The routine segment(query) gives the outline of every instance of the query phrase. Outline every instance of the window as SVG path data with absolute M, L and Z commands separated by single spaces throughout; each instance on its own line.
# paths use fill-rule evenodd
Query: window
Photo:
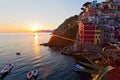
M 99 43 L 99 40 L 97 40 L 97 43 Z

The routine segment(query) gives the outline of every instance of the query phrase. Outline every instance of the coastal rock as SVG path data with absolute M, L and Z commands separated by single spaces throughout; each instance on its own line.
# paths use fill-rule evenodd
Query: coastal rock
M 17 52 L 16 55 L 21 55 L 21 53 L 19 52 Z

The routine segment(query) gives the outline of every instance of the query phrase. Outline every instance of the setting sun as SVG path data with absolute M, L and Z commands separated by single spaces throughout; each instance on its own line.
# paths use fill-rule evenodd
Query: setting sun
M 39 31 L 40 29 L 40 27 L 33 25 L 32 27 L 32 31 Z

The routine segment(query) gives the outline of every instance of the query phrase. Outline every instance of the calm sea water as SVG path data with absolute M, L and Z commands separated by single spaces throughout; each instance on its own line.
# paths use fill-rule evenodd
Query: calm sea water
M 41 78 L 41 80 L 84 80 L 86 79 L 82 79 L 82 75 L 80 78 L 80 74 L 77 73 L 72 70 L 73 65 L 74 67 L 75 62 L 73 58 L 72 57 L 68 57 L 60 54 L 59 52 L 51 50 L 50 48 L 42 46 L 39 46 L 39 44 L 43 43 L 48 42 L 48 41 L 50 37 L 50 33 L 36 33 L 38 34 L 30 33 L 0 33 L 0 70 L 4 67 L 7 61 L 7 60 L 11 60 L 12 64 L 13 62 L 14 67 L 10 73 L 8 74 L 4 80 L 26 80 L 26 74 L 30 71 L 34 69 L 40 70 L 39 71 L 39 78 Z M 20 52 L 21 54 L 20 56 L 16 55 L 16 52 Z

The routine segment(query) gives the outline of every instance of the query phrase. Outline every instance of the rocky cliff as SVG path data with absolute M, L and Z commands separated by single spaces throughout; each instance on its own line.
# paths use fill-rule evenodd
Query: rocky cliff
M 78 27 L 77 20 L 78 20 L 78 16 L 76 15 L 74 16 L 73 16 L 67 19 L 56 29 L 52 32 L 53 36 L 51 37 L 49 41 L 46 45 L 52 47 L 62 47 L 66 46 L 71 45 L 75 42 L 73 41 L 68 40 L 58 37 L 54 36 L 54 34 L 57 35 L 67 38 L 69 38 L 75 40 L 76 40 Z

